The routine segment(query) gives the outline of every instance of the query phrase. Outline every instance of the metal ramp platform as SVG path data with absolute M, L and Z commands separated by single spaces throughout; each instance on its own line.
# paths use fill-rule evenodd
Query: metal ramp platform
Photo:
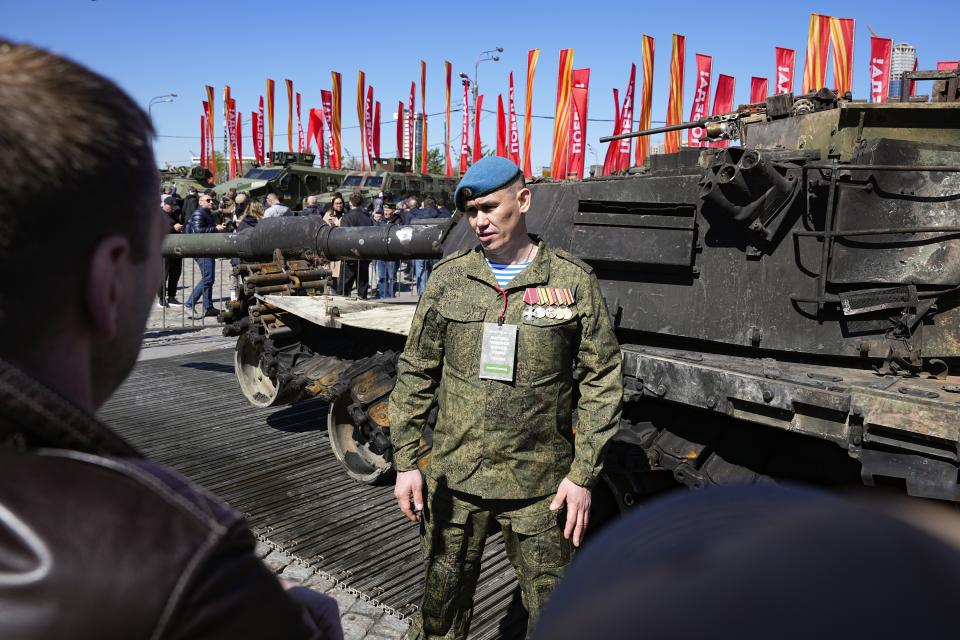
M 339 467 L 330 449 L 326 433 L 326 403 L 315 400 L 280 408 L 257 409 L 249 405 L 239 391 L 233 371 L 233 349 L 223 349 L 140 362 L 122 387 L 100 412 L 99 417 L 152 459 L 172 467 L 227 501 L 245 515 L 252 529 L 263 540 L 388 611 L 408 618 L 414 613 L 422 595 L 422 566 L 418 529 L 398 511 L 391 487 L 373 487 L 353 482 Z M 476 599 L 471 639 L 522 637 L 524 613 L 515 580 L 499 534 L 489 540 Z

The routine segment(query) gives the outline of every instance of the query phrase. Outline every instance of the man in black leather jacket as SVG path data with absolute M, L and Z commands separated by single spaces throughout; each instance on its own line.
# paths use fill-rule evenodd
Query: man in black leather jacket
M 302 607 L 253 554 L 254 538 L 238 514 L 210 494 L 171 471 L 144 459 L 139 452 L 92 416 L 135 364 L 147 315 L 159 283 L 162 264 L 159 249 L 166 228 L 156 209 L 158 176 L 152 150 L 152 129 L 146 114 L 112 82 L 60 57 L 0 39 L 0 176 L 0 222 L 4 229 L 0 260 L 8 269 L 30 265 L 30 276 L 0 281 L 0 639 L 47 639 L 326 638 Z M 58 233 L 49 234 L 49 216 L 36 216 L 39 209 L 57 217 Z M 63 201 L 86 203 L 86 210 L 62 212 Z M 114 193 L 108 200 L 83 197 L 90 191 Z

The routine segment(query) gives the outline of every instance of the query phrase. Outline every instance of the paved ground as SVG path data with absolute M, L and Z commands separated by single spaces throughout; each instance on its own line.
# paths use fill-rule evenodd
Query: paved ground
M 337 586 L 333 580 L 316 573 L 314 569 L 298 562 L 287 554 L 272 548 L 269 544 L 262 542 L 257 545 L 256 553 L 270 569 L 285 579 L 293 581 L 319 592 L 332 596 L 338 601 L 345 640 L 384 640 L 400 638 L 409 626 L 407 622 L 396 616 L 386 613 L 380 608 L 355 594 Z

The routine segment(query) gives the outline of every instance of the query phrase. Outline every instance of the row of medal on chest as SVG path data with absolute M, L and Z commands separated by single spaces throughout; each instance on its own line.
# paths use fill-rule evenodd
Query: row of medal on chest
M 572 290 L 568 288 L 540 287 L 532 287 L 525 290 L 523 300 L 526 306 L 523 312 L 523 318 L 527 320 L 547 318 L 552 319 L 562 319 L 567 320 L 573 318 L 574 312 L 571 307 L 575 302 Z

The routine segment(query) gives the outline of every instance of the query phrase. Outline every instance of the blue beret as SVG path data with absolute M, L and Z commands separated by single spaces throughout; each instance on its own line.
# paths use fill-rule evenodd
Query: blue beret
M 513 182 L 522 173 L 518 166 L 504 158 L 496 156 L 486 156 L 471 166 L 462 177 L 455 191 L 454 200 L 457 208 L 462 211 L 467 201 L 492 193 Z

